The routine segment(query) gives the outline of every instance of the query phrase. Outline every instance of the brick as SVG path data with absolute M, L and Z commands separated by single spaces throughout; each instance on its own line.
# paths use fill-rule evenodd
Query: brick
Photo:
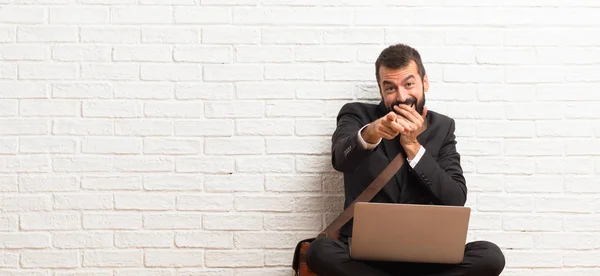
M 187 213 L 180 212 L 176 213 L 156 213 L 144 214 L 143 219 L 143 227 L 146 229 L 200 229 L 203 227 L 202 222 L 202 215 L 199 213 Z
M 486 138 L 530 138 L 534 136 L 535 130 L 535 126 L 534 122 L 530 121 L 489 121 L 481 120 L 475 124 L 475 131 L 477 137 Z
M 112 57 L 114 61 L 138 61 L 161 62 L 169 62 L 173 60 L 172 50 L 170 46 L 156 45 L 151 46 L 118 46 L 114 47 L 112 53 Z
M 9 81 L 0 81 L 0 98 L 26 99 L 27 98 L 47 98 L 46 87 L 45 82 L 35 81 L 24 81 L 20 80 L 15 82 Z M 2 66 L 0 62 L 0 68 Z
M 334 99 L 339 100 L 349 100 L 353 99 L 354 95 L 354 89 L 355 85 L 351 84 L 337 83 L 316 83 L 308 82 L 306 83 L 299 83 L 296 87 L 296 97 L 299 99 L 317 99 L 330 100 Z
M 5 154 L 17 154 L 19 151 L 19 141 L 17 137 L 12 137 L 10 138 L 1 138 L 0 141 L 0 153 Z
M 135 27 L 115 26 L 90 27 L 83 26 L 81 29 L 81 42 L 86 43 L 114 43 L 119 44 L 138 43 L 140 42 L 141 32 L 139 28 Z M 118 4 L 123 4 L 121 0 L 120 3 Z
M 325 81 L 369 81 L 373 79 L 373 70 L 372 66 L 358 65 L 329 65 L 325 67 Z
M 147 81 L 195 81 L 202 80 L 202 67 L 198 65 L 186 64 L 142 64 L 140 71 L 140 79 Z
M 556 158 L 552 157 L 548 158 L 536 160 L 536 173 L 551 174 L 559 174 L 563 173 L 572 174 L 583 174 L 590 173 L 594 171 L 594 163 L 592 159 L 584 158 L 573 158 L 569 157 L 563 158 Z
M 45 12 L 43 7 L 10 5 L 3 6 L 3 7 L 0 11 L 0 24 L 34 24 L 43 23 L 46 19 Z
M 82 65 L 81 72 L 82 79 L 89 80 L 135 80 L 139 79 L 139 66 L 136 64 L 120 64 L 116 65 L 112 64 L 105 64 L 100 63 L 96 64 L 86 64 Z
M 280 27 L 279 27 L 266 27 L 262 29 L 262 44 L 283 44 L 304 45 L 308 45 L 317 44 L 321 43 L 321 31 L 317 29 L 309 28 Z
M 81 107 L 79 102 L 75 101 L 67 100 L 37 100 L 21 100 L 20 105 L 19 112 L 21 116 L 41 116 L 64 117 L 70 117 L 79 116 Z
M 92 250 L 88 251 L 83 251 L 83 260 L 82 267 L 96 267 L 100 268 L 105 267 L 138 267 L 142 265 L 143 261 L 143 255 L 142 251 L 136 250 Z
M 0 26 L 0 42 L 5 43 L 11 42 L 15 42 L 16 40 L 16 28 L 13 26 Z
M 246 174 L 232 174 L 230 175 L 206 175 L 204 185 L 207 192 L 258 192 L 263 191 L 264 187 L 264 175 Z
M 342 174 L 334 173 L 325 173 L 322 175 L 323 185 L 323 190 L 326 192 L 331 192 L 342 193 L 344 190 L 344 181 L 343 176 Z M 310 182 L 308 186 L 312 186 L 314 188 L 307 188 L 310 189 L 314 189 L 318 190 L 318 188 L 314 186 L 317 184 L 314 184 L 310 185 Z M 267 181 L 269 181 L 269 178 L 267 178 Z M 266 183 L 269 184 L 269 182 Z
M 78 270 L 78 272 L 76 271 L 71 272 L 69 271 L 59 271 L 55 272 L 55 276 L 113 276 L 113 272 L 111 271 L 95 271 L 95 272 L 83 270 Z
M 291 119 L 236 119 L 236 134 L 244 136 L 289 136 L 294 134 L 294 121 Z
M 322 215 L 296 215 L 298 214 L 291 215 L 287 215 L 273 215 L 265 216 L 264 223 L 265 230 L 270 231 L 296 231 L 300 230 L 311 231 L 319 231 L 323 227 L 322 222 Z
M 477 173 L 490 174 L 496 174 L 500 173 L 505 174 L 533 174 L 535 170 L 536 165 L 535 160 L 524 158 L 505 158 L 501 159 L 495 158 L 482 158 L 478 160 L 477 169 Z
M 565 186 L 565 191 L 571 193 L 596 193 L 600 192 L 600 179 L 592 176 L 584 175 L 569 175 L 564 178 Z
M 75 268 L 79 266 L 79 262 L 80 256 L 77 251 L 34 251 L 30 252 L 21 252 L 20 265 L 24 268 Z
M 234 88 L 233 84 L 227 83 L 180 83 L 176 85 L 175 90 L 176 98 L 184 100 L 192 99 L 211 100 L 232 100 L 234 97 Z
M 584 120 L 559 120 L 561 121 L 553 120 L 536 121 L 536 135 L 539 137 L 590 137 L 594 135 L 594 130 L 588 127 L 590 123 Z M 568 139 L 565 143 L 569 143 Z M 560 127 L 556 126 L 560 125 Z
M 237 158 L 236 163 L 236 172 L 255 173 L 291 173 L 294 169 L 294 165 L 295 161 L 293 157 L 281 157 L 274 156 L 270 157 L 243 157 Z
M 566 116 L 567 119 L 596 119 L 600 117 L 600 112 L 596 109 L 592 108 L 592 105 L 587 103 L 580 103 L 574 104 L 572 103 L 567 105 Z
M 109 9 L 101 7 L 50 7 L 48 10 L 50 24 L 107 24 L 109 21 Z
M 142 182 L 141 177 L 137 176 L 97 176 L 90 175 L 82 177 L 81 186 L 83 190 L 94 190 L 98 191 L 109 190 L 140 190 L 142 186 Z
M 227 137 L 233 135 L 234 121 L 229 119 L 211 119 L 207 120 L 181 121 L 175 121 L 174 126 L 175 130 L 174 132 L 176 136 L 192 136 L 215 137 Z
M 208 250 L 205 254 L 206 266 L 209 267 L 262 267 L 264 264 L 264 256 L 261 252 L 257 251 L 239 250 L 232 251 L 218 250 Z
M 102 212 L 100 213 L 88 213 L 83 215 L 83 229 L 90 230 L 125 230 L 142 229 L 142 214 L 133 212 Z
M 3 164 L 0 167 L 0 171 L 12 173 L 36 173 L 47 172 L 50 168 L 49 160 L 46 156 L 32 155 L 22 155 L 18 156 L 9 156 L 0 158 L 0 164 Z
M 239 196 L 235 198 L 235 209 L 239 211 L 259 211 L 282 212 L 288 212 L 293 210 L 293 206 L 289 203 L 293 200 L 289 197 L 265 196 L 257 196 Z
M 259 65 L 244 65 L 237 64 L 233 65 L 208 65 L 204 66 L 204 81 L 248 81 L 263 80 L 263 66 Z
M 144 265 L 147 267 L 158 267 L 162 268 L 169 267 L 177 268 L 186 267 L 204 267 L 204 250 L 192 250 L 184 249 L 186 250 L 179 249 L 175 250 L 171 249 L 163 249 L 161 250 L 149 250 L 145 251 L 144 257 Z
M 263 215 L 239 215 L 235 214 L 227 215 L 218 215 L 206 214 L 203 218 L 203 225 L 204 229 L 209 230 L 238 230 L 242 231 L 247 230 L 262 230 L 263 224 Z
M 593 215 L 587 215 L 575 214 L 573 215 L 564 216 L 564 231 L 571 232 L 576 232 L 583 231 L 587 232 L 594 231 L 600 227 L 600 222 L 597 216 Z
M 265 109 L 263 101 L 251 100 L 247 101 L 243 101 L 225 102 L 221 101 L 207 102 L 205 104 L 205 116 L 208 118 L 253 118 L 262 117 L 265 113 Z
M 163 5 L 167 4 L 174 5 L 194 5 L 200 0 L 178 0 L 174 1 L 166 0 L 140 0 L 140 4 L 145 5 Z
M 42 42 L 46 43 L 57 42 L 77 42 L 79 33 L 77 28 L 73 26 L 18 26 L 17 29 L 17 42 Z
M 4 252 L 0 254 L 0 267 L 3 268 L 18 268 L 19 266 L 19 257 L 18 253 Z M 0 273 L 2 273 L 1 270 Z
M 233 201 L 233 196 L 231 195 L 201 194 L 203 195 L 181 195 L 177 196 L 177 210 L 198 211 L 232 211 L 234 206 Z
M 19 191 L 19 188 L 16 175 L 12 175 L 14 176 L 0 176 L 0 192 L 15 192 Z
M 507 263 L 511 263 L 511 267 L 532 268 L 540 268 L 544 267 L 549 268 L 560 268 L 563 263 L 563 257 L 560 252 L 536 251 L 507 251 L 505 258 Z
M 448 103 L 446 107 L 446 112 L 447 116 L 458 119 L 505 119 L 508 117 L 514 117 L 513 113 L 512 115 L 513 110 L 509 111 L 507 108 L 507 106 L 501 103 L 482 103 L 478 102 L 476 103 Z
M 11 45 L 7 44 L 1 48 L 0 57 L 5 60 L 10 61 L 43 61 L 48 59 L 47 46 L 34 44 L 30 45 L 25 45 L 21 44 L 17 45 Z
M 175 275 L 173 271 L 158 269 L 151 269 L 153 270 L 145 269 L 124 269 L 126 270 L 118 271 L 120 270 L 115 270 L 115 276 L 173 276 Z M 145 1 L 149 1 L 147 0 L 142 0 Z
M 458 65 L 448 65 L 444 67 L 443 74 L 443 81 L 451 83 L 500 83 L 504 78 L 504 73 L 501 68 L 486 66 Z
M 52 83 L 51 88 L 52 98 L 78 99 L 107 99 L 112 98 L 113 95 L 111 86 L 106 83 L 63 83 L 57 82 L 59 83 Z
M 505 141 L 505 154 L 513 156 L 550 156 L 556 154 L 562 155 L 565 151 L 565 142 L 560 140 L 538 139 L 532 140 L 524 139 L 526 140 L 518 139 L 511 139 Z M 566 145 L 569 146 L 569 143 Z
M 79 181 L 76 176 L 58 175 L 50 175 L 36 176 L 32 175 L 30 176 L 24 175 L 18 177 L 18 186 L 20 192 L 73 192 L 79 190 Z M 15 184 L 17 183 L 15 180 Z
M 598 152 L 596 145 L 597 144 L 595 140 L 587 139 L 574 139 L 566 141 L 566 155 L 579 155 L 583 156 L 588 155 L 596 155 Z M 588 147 L 585 150 L 584 147 Z
M 162 154 L 176 155 L 195 154 L 199 154 L 202 150 L 202 144 L 200 140 L 194 139 L 170 138 L 144 138 L 144 146 L 143 150 L 144 154 Z
M 478 64 L 493 64 L 497 65 L 504 64 L 516 64 L 520 65 L 527 64 L 534 64 L 536 61 L 536 51 L 532 48 L 523 48 L 512 47 L 508 48 L 494 48 L 478 49 L 476 55 Z
M 153 175 L 151 176 L 144 176 L 143 185 L 145 190 L 160 191 L 194 191 L 203 190 L 204 177 L 202 175 L 198 176 L 190 175 Z
M 341 29 L 335 28 L 327 29 L 323 31 L 323 43 L 327 45 L 332 44 L 338 45 L 339 44 L 381 44 L 384 40 L 384 30 L 379 28 L 368 28 L 361 27 L 357 28 L 345 28 Z
M 46 233 L 7 233 L 5 234 L 0 234 L 0 238 L 3 242 L 0 246 L 0 248 L 13 249 L 41 249 L 50 247 L 50 235 Z
M 552 232 L 561 231 L 563 228 L 563 221 L 562 217 L 558 216 L 554 216 L 535 214 L 521 214 L 517 215 L 511 214 L 507 214 L 502 217 L 502 226 L 505 231 L 535 231 Z M 569 224 L 565 223 L 565 227 Z
M 486 84 L 484 85 L 479 85 L 477 91 L 477 98 L 479 101 L 492 102 L 508 102 L 531 101 L 535 99 L 539 99 L 535 91 L 537 86 L 523 84 L 519 85 L 507 84 L 499 85 L 489 84 L 491 85 Z
M 470 139 L 462 139 L 458 142 L 456 146 L 457 150 L 460 154 L 471 156 L 489 156 L 500 155 L 502 152 L 502 141 L 493 139 Z
M 0 275 L 3 276 L 50 276 L 49 272 L 46 270 L 39 270 L 31 269 L 26 271 L 20 270 L 0 270 Z
M 192 172 L 213 173 L 232 173 L 234 170 L 234 161 L 233 157 L 221 157 L 212 156 L 208 157 L 184 157 L 176 159 L 176 172 L 188 173 Z
M 111 7 L 110 14 L 110 23 L 115 24 L 158 24 L 173 23 L 173 15 L 170 9 L 166 9 L 162 7 L 143 7 L 139 6 L 137 7 Z
M 201 5 L 231 5 L 235 6 L 242 5 L 255 5 L 257 4 L 259 0 L 201 0 Z M 181 276 L 183 275 L 178 275 Z
M 577 64 L 596 64 L 597 62 L 596 58 L 598 50 L 594 48 L 572 47 L 541 47 L 536 49 L 537 60 L 539 64 L 550 65 Z M 560 56 L 558 53 L 565 50 L 570 52 L 573 54 L 571 56 L 567 57 Z M 575 85 L 576 86 L 582 84 L 562 84 L 569 86 Z M 587 56 L 591 57 L 588 59 L 582 59 Z
M 535 248 L 544 249 L 554 249 L 558 250 L 571 249 L 593 249 L 595 240 L 594 236 L 590 234 L 566 233 L 541 233 L 535 236 Z
M 174 92 L 174 86 L 170 84 L 166 83 L 151 84 L 145 83 L 119 83 L 114 85 L 114 92 L 115 98 L 128 99 L 169 99 L 173 98 Z
M 173 51 L 173 59 L 177 62 L 190 62 L 213 63 L 231 63 L 233 57 L 232 48 L 227 46 L 176 46 Z
M 66 118 L 62 119 L 57 119 L 53 120 L 52 129 L 52 133 L 55 135 L 93 135 L 104 136 L 113 135 L 114 132 L 113 121 L 108 119 L 95 119 L 91 118 L 79 119 L 69 119 Z M 95 111 L 98 112 L 99 110 Z
M 111 154 L 140 154 L 142 150 L 142 140 L 139 138 L 118 138 L 90 137 L 88 138 L 83 138 L 81 144 L 81 151 L 84 153 Z
M 350 10 L 326 7 L 302 7 L 294 8 L 284 7 L 270 8 L 240 7 L 234 10 L 233 17 L 233 23 L 240 24 L 248 24 L 252 25 L 256 24 L 279 25 L 279 26 L 286 25 L 348 25 L 352 23 L 353 18 L 353 14 Z
M 142 117 L 142 108 L 140 102 L 130 101 L 89 101 L 87 102 L 83 102 L 82 107 L 82 113 L 84 117 L 109 118 L 125 118 Z
M 103 172 L 110 171 L 113 165 L 112 161 L 109 157 L 81 156 L 74 156 L 70 157 L 57 157 L 53 158 L 52 163 L 52 167 L 55 172 Z
M 192 24 L 228 24 L 232 23 L 232 12 L 231 8 L 219 7 L 174 7 L 174 15 L 175 23 Z
M 164 232 L 116 232 L 114 235 L 114 241 L 117 248 L 149 248 L 171 247 L 174 243 L 174 234 L 171 232 Z
M 579 197 L 563 196 L 543 196 L 535 199 L 535 209 L 537 212 L 550 213 L 590 213 L 595 205 L 594 199 L 593 198 L 578 196 Z
M 215 232 L 193 231 L 180 231 L 175 234 L 175 245 L 180 248 L 199 248 L 218 249 L 233 248 L 233 237 L 232 233 L 224 232 Z
M 89 4 L 108 5 L 126 5 L 137 4 L 138 1 L 128 0 L 79 0 L 80 3 L 85 4 Z
M 304 173 L 319 173 L 330 172 L 334 171 L 331 162 L 331 156 L 298 156 L 296 159 L 296 171 Z M 322 151 L 325 151 L 324 147 Z M 326 140 L 321 140 L 324 141 Z
M 505 195 L 501 195 L 486 194 L 478 196 L 478 209 L 481 211 L 496 211 L 501 212 L 505 211 L 514 212 L 529 212 L 533 211 L 534 207 L 534 200 L 529 196 Z
M 63 232 L 53 233 L 53 246 L 57 248 L 64 249 L 88 249 L 109 248 L 113 246 L 113 234 L 108 232 L 89 232 L 87 231 L 83 233 Z
M 294 61 L 294 48 L 287 46 L 240 46 L 236 48 L 236 61 L 242 63 L 256 63 L 260 62 L 279 63 L 285 63 Z
M 205 153 L 209 155 L 233 155 L 244 154 L 248 155 L 257 154 L 263 154 L 265 151 L 265 142 L 263 138 L 237 137 L 230 138 L 209 138 L 205 139 Z
M 201 30 L 202 29 L 188 26 L 143 26 L 141 30 L 141 41 L 144 43 L 154 43 L 177 44 L 192 44 L 200 42 L 201 34 Z
M 565 180 L 561 177 L 558 178 L 553 176 L 537 175 L 530 176 L 507 176 L 504 183 L 506 192 L 513 193 L 558 193 L 563 192 L 563 188 L 565 184 Z
M 587 100 L 594 101 L 599 99 L 598 95 L 589 92 L 590 84 L 579 83 L 575 84 L 569 83 L 563 84 L 542 84 L 536 86 L 536 98 L 545 101 L 578 101 Z M 565 91 L 569 91 L 569 95 L 565 95 Z
M 319 117 L 324 115 L 325 103 L 321 101 L 301 100 L 295 100 L 291 101 L 268 101 L 266 104 L 266 113 L 267 117 Z
M 411 17 L 407 16 L 398 16 L 401 14 L 407 14 L 411 12 L 410 10 L 405 8 L 386 7 L 384 8 L 370 8 L 360 9 L 355 12 L 354 17 L 354 24 L 361 26 L 372 26 L 407 25 L 411 24 Z
M 467 185 L 469 192 L 500 192 L 505 190 L 506 177 L 502 175 L 487 175 L 469 174 L 465 174 L 464 176 L 466 180 Z M 520 185 L 520 182 L 515 181 L 512 183 L 518 182 Z
M 54 195 L 54 210 L 106 210 L 113 208 L 113 196 L 110 194 L 60 194 Z
M 290 249 L 294 247 L 297 242 L 295 241 L 296 239 L 293 234 L 289 233 L 277 232 L 263 231 L 265 232 L 240 232 L 234 234 L 234 243 L 236 248 L 241 249 L 282 249 L 286 248 Z
M 76 79 L 77 71 L 77 67 L 73 64 L 42 64 L 20 63 L 18 69 L 18 73 L 19 79 L 28 80 L 72 80 Z
M 19 220 L 19 219 L 17 214 L 1 214 L 0 217 L 0 231 L 12 231 L 14 232 L 18 230 Z
M 563 265 L 567 267 L 575 267 L 573 266 L 582 267 L 596 267 L 596 261 L 600 256 L 599 252 L 565 252 L 563 259 Z
M 289 259 L 293 259 L 293 252 L 291 252 L 287 250 L 268 250 L 266 251 L 265 252 L 265 266 L 284 266 L 288 264 L 289 260 Z
M 175 208 L 175 196 L 166 194 L 133 193 L 135 194 L 115 194 L 114 198 L 115 204 L 115 209 L 120 210 L 171 210 Z
M 164 120 L 158 119 L 152 118 L 154 119 L 119 119 L 115 120 L 115 134 L 123 136 L 168 136 L 172 135 L 174 126 L 172 121 L 168 120 Z
M 267 138 L 266 142 L 267 146 L 266 149 L 268 153 L 283 154 L 290 153 L 313 154 L 325 154 L 330 153 L 330 148 L 331 142 L 329 137 L 325 138 Z M 290 145 L 295 145 L 291 148 Z
M 521 103 L 509 104 L 506 107 L 506 118 L 514 120 L 528 120 L 551 119 L 561 119 L 565 117 L 565 110 L 562 104 L 547 103 L 541 104 L 530 104 L 526 105 Z
M 20 215 L 20 229 L 25 230 L 75 230 L 80 228 L 81 224 L 81 219 L 79 213 L 65 212 L 37 212 L 35 213 L 26 213 Z
M 261 40 L 261 36 L 260 29 L 255 27 L 243 26 L 226 26 L 219 26 L 217 27 L 207 27 L 202 29 L 202 42 L 206 44 L 225 44 L 229 45 L 233 44 L 237 45 L 250 44 L 259 44 Z

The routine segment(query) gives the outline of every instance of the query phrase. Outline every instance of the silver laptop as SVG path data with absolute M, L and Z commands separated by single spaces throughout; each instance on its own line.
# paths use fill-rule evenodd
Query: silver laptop
M 375 203 L 360 202 L 355 204 L 353 223 L 353 233 L 350 242 L 350 258 L 361 260 L 394 261 L 411 262 L 456 264 L 463 260 L 471 211 L 470 207 L 454 206 L 376 203 Z

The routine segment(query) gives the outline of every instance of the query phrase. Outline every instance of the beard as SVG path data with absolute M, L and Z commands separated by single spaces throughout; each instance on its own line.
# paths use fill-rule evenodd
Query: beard
M 416 98 L 414 97 L 410 97 L 404 101 L 397 101 L 393 102 L 391 106 L 388 107 L 389 111 L 393 111 L 397 113 L 393 108 L 395 106 L 399 106 L 403 104 L 407 105 L 413 108 L 422 116 L 425 104 L 425 95 L 423 92 L 422 97 L 422 101 L 418 102 Z

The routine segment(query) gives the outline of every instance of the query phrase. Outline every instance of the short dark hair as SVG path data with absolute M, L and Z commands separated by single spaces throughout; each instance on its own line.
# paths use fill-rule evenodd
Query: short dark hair
M 396 44 L 388 47 L 383 50 L 380 54 L 375 63 L 376 67 L 376 76 L 377 82 L 379 85 L 380 78 L 379 74 L 379 70 L 382 65 L 386 67 L 394 69 L 398 69 L 407 66 L 411 60 L 415 61 L 421 80 L 423 80 L 426 73 L 419 52 L 415 49 L 407 45 L 403 44 Z

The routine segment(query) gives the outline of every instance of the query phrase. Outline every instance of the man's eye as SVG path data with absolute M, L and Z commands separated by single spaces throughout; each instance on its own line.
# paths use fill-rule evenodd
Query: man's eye
M 408 88 L 409 87 L 411 87 L 415 84 L 413 83 L 407 83 Z
M 386 91 L 391 91 L 395 88 L 392 87 L 388 87 L 387 86 Z

